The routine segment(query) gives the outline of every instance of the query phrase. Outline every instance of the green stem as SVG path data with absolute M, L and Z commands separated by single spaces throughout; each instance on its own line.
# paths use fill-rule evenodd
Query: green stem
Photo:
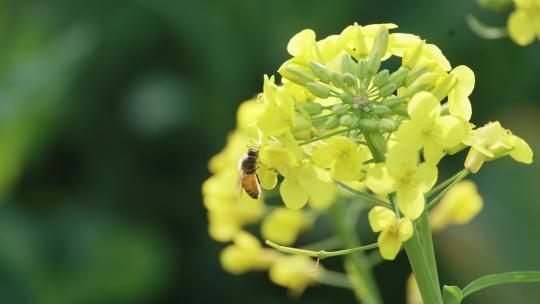
M 326 258 L 331 257 L 350 254 L 354 252 L 360 251 L 364 251 L 376 248 L 378 248 L 378 244 L 376 243 L 368 245 L 351 248 L 342 250 L 332 251 L 325 251 L 323 250 L 315 251 L 291 247 L 283 246 L 278 245 L 266 239 L 266 244 L 271 247 L 281 252 L 286 253 L 304 255 L 317 258 L 322 260 Z
M 452 180 L 447 187 L 443 190 L 427 204 L 426 209 L 429 210 L 441 199 L 446 192 L 466 177 L 470 172 L 469 170 L 465 169 L 464 169 L 449 179 L 453 179 Z
M 433 279 L 436 286 L 440 291 L 440 287 L 441 288 L 438 275 L 436 260 L 433 243 L 432 235 L 429 222 L 428 212 L 424 211 L 423 213 L 417 221 L 416 226 L 422 246 L 423 250 L 425 256 Z
M 319 276 L 315 276 L 318 283 L 341 288 L 351 289 L 354 287 L 353 286 L 348 278 L 345 274 L 333 271 L 325 270 Z
M 346 128 L 348 129 L 343 129 L 317 137 L 312 138 L 308 140 L 301 142 L 298 145 L 300 146 L 315 142 L 321 140 L 343 133 L 348 132 L 352 130 L 354 130 L 354 128 Z
M 465 168 L 455 174 L 451 177 L 447 179 L 433 188 L 428 192 L 425 194 L 426 198 L 428 198 L 445 188 L 450 184 L 456 179 L 458 178 L 466 172 L 470 172 Z
M 434 281 L 430 272 L 418 233 L 415 228 L 415 230 L 411 238 L 403 244 L 405 249 L 419 288 L 424 304 L 442 304 L 442 296 L 439 289 L 435 287 Z
M 357 284 L 353 284 L 356 295 L 362 298 L 363 303 L 382 304 L 382 299 L 374 277 L 371 271 L 370 263 L 364 253 L 358 251 L 346 256 L 353 266 L 353 271 L 347 272 L 352 276 L 356 276 L 363 284 L 362 288 Z M 348 221 L 344 207 L 344 201 L 336 201 L 332 207 L 332 217 L 336 228 L 336 232 L 346 246 L 354 247 L 359 245 L 359 239 L 356 231 L 355 222 Z
M 341 189 L 363 199 L 367 202 L 377 205 L 380 205 L 388 208 L 392 208 L 391 204 L 373 195 L 366 192 L 358 191 L 338 181 L 333 180 L 335 181 L 333 182 Z

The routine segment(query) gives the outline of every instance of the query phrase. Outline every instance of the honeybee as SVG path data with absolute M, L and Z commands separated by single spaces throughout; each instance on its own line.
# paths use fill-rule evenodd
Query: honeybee
M 244 157 L 240 159 L 239 166 L 239 174 L 240 174 L 238 183 L 242 188 L 251 198 L 256 199 L 260 196 L 261 190 L 257 173 L 258 154 L 258 150 L 252 148 L 248 148 L 248 150 Z

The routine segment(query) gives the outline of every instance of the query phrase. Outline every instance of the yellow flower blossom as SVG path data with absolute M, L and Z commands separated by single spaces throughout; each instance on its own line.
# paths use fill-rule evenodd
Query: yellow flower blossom
M 258 117 L 257 120 L 257 126 L 264 135 L 271 136 L 278 136 L 292 129 L 294 122 L 294 97 L 283 87 L 279 87 L 275 85 L 273 78 L 269 78 L 265 76 L 264 92 L 259 96 L 265 105 L 264 109 Z
M 461 119 L 466 122 L 468 122 L 472 115 L 472 107 L 469 98 L 468 98 L 474 89 L 475 81 L 475 76 L 473 71 L 467 67 L 462 65 L 453 69 L 450 74 L 451 77 L 455 77 L 456 83 L 453 89 L 448 93 L 448 106 L 450 114 Z
M 402 143 L 396 143 L 390 150 L 386 162 L 377 164 L 372 169 L 368 171 L 366 183 L 369 189 L 378 194 L 387 194 L 396 192 L 397 200 L 400 211 L 407 217 L 413 220 L 419 217 L 423 211 L 425 203 L 424 194 L 432 188 L 436 182 L 438 172 L 437 167 L 426 162 L 419 164 L 418 153 L 415 147 Z
M 359 145 L 350 139 L 341 136 L 339 137 L 335 137 L 320 143 L 314 147 L 313 154 L 313 160 L 318 166 L 330 168 L 330 175 L 336 180 L 345 182 L 358 180 L 362 178 L 364 174 L 362 170 L 366 166 L 362 163 L 370 158 L 369 150 L 364 146 Z
M 410 239 L 413 233 L 413 226 L 411 220 L 405 217 L 406 218 L 397 219 L 396 215 L 392 210 L 379 206 L 378 206 L 371 209 L 368 215 L 369 222 L 371 227 L 374 232 L 381 232 L 378 237 L 378 244 L 382 257 L 387 260 L 394 260 L 400 250 L 403 243 Z
M 261 225 L 261 231 L 263 238 L 282 245 L 287 246 L 292 245 L 296 240 L 300 232 L 310 227 L 312 222 L 311 218 L 305 213 L 301 211 L 291 210 L 284 208 L 277 208 L 268 215 L 266 216 Z
M 491 122 L 480 128 L 473 130 L 472 134 L 469 139 L 465 142 L 468 146 L 471 146 L 470 150 L 465 161 L 465 165 L 471 172 L 476 173 L 481 167 L 485 161 L 489 161 L 506 155 L 510 155 L 516 161 L 526 164 L 531 164 L 533 160 L 533 152 L 529 145 L 521 138 L 513 134 L 508 130 L 503 128 L 498 121 Z
M 514 12 L 509 15 L 508 22 L 508 31 L 511 38 L 519 45 L 524 46 L 530 44 L 536 39 L 540 39 L 540 0 L 514 0 L 516 8 Z
M 445 148 L 450 148 L 455 146 L 462 142 L 465 138 L 465 128 L 462 122 L 454 116 L 449 115 L 441 116 L 440 104 L 432 93 L 426 92 L 421 92 L 414 95 L 408 106 L 408 110 L 410 121 L 403 122 L 397 132 L 397 141 L 405 142 L 408 144 L 423 148 L 423 154 L 426 161 L 431 164 L 436 165 L 445 154 Z
M 269 270 L 269 275 L 272 282 L 278 285 L 288 288 L 292 296 L 300 296 L 306 288 L 317 281 L 317 277 L 321 275 L 324 270 L 320 265 L 316 266 L 315 262 L 306 256 L 294 255 L 283 255 L 272 264 Z
M 272 250 L 262 248 L 260 242 L 252 235 L 243 231 L 234 238 L 234 243 L 223 250 L 220 255 L 220 261 L 223 268 L 230 273 L 237 275 L 250 271 L 257 270 L 263 270 L 267 269 L 279 258 L 279 254 Z
M 466 180 L 457 184 L 447 192 L 438 204 L 430 211 L 429 215 L 431 226 L 435 232 L 453 224 L 458 225 L 463 225 L 469 222 L 481 211 L 483 204 L 483 200 L 479 193 L 478 193 L 476 185 L 471 181 Z

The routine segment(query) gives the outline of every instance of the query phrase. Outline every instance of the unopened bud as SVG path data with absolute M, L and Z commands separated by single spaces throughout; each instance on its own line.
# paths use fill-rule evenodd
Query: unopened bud
M 297 106 L 306 112 L 310 115 L 316 115 L 321 113 L 322 111 L 322 105 L 316 102 L 306 102 Z
M 358 127 L 364 132 L 375 132 L 379 130 L 378 122 L 376 120 L 370 119 L 362 119 L 358 121 Z
M 398 97 L 399 96 L 391 96 L 387 98 L 381 103 L 392 109 L 403 103 L 405 100 L 406 102 L 406 97 L 402 96 Z
M 355 127 L 358 122 L 358 118 L 352 114 L 346 114 L 340 117 L 340 125 L 348 127 Z
M 326 121 L 324 125 L 325 129 L 329 130 L 334 129 L 339 126 L 339 120 L 338 116 L 334 115 L 331 115 Z
M 342 92 L 340 95 L 340 99 L 344 102 L 342 103 L 351 104 L 354 100 L 354 95 L 351 94 L 347 92 Z
M 429 67 L 425 65 L 410 70 L 405 80 L 404 85 L 407 86 L 408 86 L 418 78 L 429 70 Z
M 395 84 L 399 87 L 400 86 L 404 83 L 405 80 L 408 75 L 409 71 L 409 69 L 404 67 L 400 67 L 399 69 L 392 73 L 389 77 L 388 81 Z
M 394 113 L 400 116 L 407 117 L 408 117 L 408 108 L 406 104 L 400 104 L 393 109 L 393 113 Z
M 381 97 L 385 97 L 390 95 L 397 89 L 397 85 L 393 83 L 389 83 L 383 87 L 379 89 L 379 94 Z
M 349 54 L 343 54 L 342 56 L 341 67 L 342 73 L 349 73 L 354 74 L 356 69 L 356 64 Z
M 329 68 L 322 64 L 312 61 L 309 64 L 310 69 L 316 77 L 320 79 L 323 83 L 328 83 L 330 79 L 330 72 Z
M 375 75 L 379 69 L 381 64 L 381 60 L 382 56 L 379 51 L 376 50 L 371 53 L 369 58 L 368 59 L 367 64 L 368 74 Z
M 338 115 L 342 115 L 348 112 L 348 107 L 345 107 L 347 106 L 341 104 L 337 104 L 332 107 L 332 112 Z
M 343 75 L 334 71 L 331 71 L 330 77 L 330 81 L 337 87 L 341 88 L 345 88 L 346 86 Z
M 299 85 L 304 85 L 308 82 L 312 82 L 314 80 L 310 74 L 309 73 L 309 72 L 301 68 L 292 66 L 285 66 L 287 67 L 283 68 L 278 71 L 282 76 L 290 81 Z
M 414 51 L 405 53 L 403 59 L 403 66 L 407 67 L 407 68 L 411 69 L 415 68 L 422 53 L 425 42 L 426 41 L 422 41 L 415 47 Z
M 310 129 L 312 125 L 310 120 L 300 115 L 295 115 L 294 121 L 294 125 L 293 132 L 297 132 L 306 130 Z
M 331 90 L 328 86 L 321 83 L 315 82 L 307 82 L 305 86 L 313 95 L 319 98 L 325 99 L 329 97 L 330 95 Z
M 356 66 L 356 73 L 357 77 L 361 79 L 365 79 L 368 75 L 368 70 L 367 63 L 365 59 L 360 59 L 362 60 L 359 60 Z
M 454 87 L 456 85 L 457 81 L 456 77 L 454 75 L 450 74 L 431 91 L 431 93 L 439 100 L 437 101 L 442 101 Z
M 389 113 L 393 111 L 388 107 L 384 105 L 376 105 L 369 111 L 372 112 L 374 114 L 380 115 L 384 115 Z
M 349 73 L 346 73 L 342 76 L 344 76 L 344 80 L 346 85 L 349 87 L 356 87 L 357 83 L 357 79 L 353 74 Z
M 480 152 L 473 147 L 471 147 L 465 161 L 464 166 L 467 169 L 473 173 L 477 173 L 479 171 L 486 159 L 486 155 Z
M 373 79 L 373 85 L 380 87 L 384 85 L 387 81 L 390 75 L 388 70 L 386 69 L 377 73 Z
M 407 96 L 412 96 L 421 91 L 428 91 L 432 89 L 435 85 L 436 81 L 440 78 L 440 74 L 436 73 L 425 73 L 417 79 L 409 86 L 407 88 Z
M 383 132 L 392 132 L 398 129 L 399 125 L 397 122 L 391 119 L 385 118 L 384 118 L 379 121 L 379 129 Z

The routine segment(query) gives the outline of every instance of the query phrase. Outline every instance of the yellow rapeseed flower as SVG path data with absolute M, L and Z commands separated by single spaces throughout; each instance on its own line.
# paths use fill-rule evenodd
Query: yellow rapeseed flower
M 234 243 L 223 250 L 220 255 L 220 261 L 223 268 L 230 273 L 237 275 L 250 271 L 257 270 L 263 270 L 267 269 L 279 258 L 279 254 L 272 250 L 262 248 L 260 242 L 252 235 L 243 231 L 234 237 Z
M 530 44 L 536 39 L 540 39 L 540 0 L 514 0 L 516 8 L 514 12 L 509 15 L 508 22 L 508 31 L 511 38 L 519 45 L 524 46 Z
M 306 288 L 317 281 L 317 277 L 321 275 L 325 270 L 319 265 L 317 266 L 313 260 L 306 256 L 294 255 L 281 255 L 271 266 L 269 270 L 269 275 L 272 282 L 278 285 L 288 288 L 292 296 L 300 296 Z
M 471 172 L 475 173 L 480 169 L 484 162 L 499 158 L 508 155 L 517 161 L 526 164 L 531 164 L 533 160 L 533 151 L 524 139 L 512 134 L 509 130 L 503 128 L 498 121 L 491 122 L 480 128 L 474 130 L 469 138 L 465 143 L 471 147 L 469 152 L 465 161 L 465 165 Z
M 424 209 L 425 201 L 424 194 L 432 188 L 436 182 L 438 173 L 437 167 L 426 162 L 420 164 L 416 147 L 399 142 L 391 147 L 386 162 L 377 164 L 367 173 L 367 187 L 374 192 L 378 194 L 387 194 L 396 192 L 397 200 L 400 211 L 407 217 L 413 220 L 419 217 Z
M 263 219 L 261 226 L 261 233 L 263 238 L 282 245 L 287 246 L 294 244 L 300 232 L 310 227 L 312 222 L 311 218 L 304 212 L 296 210 L 290 210 L 286 208 L 277 208 Z
M 381 232 L 378 237 L 378 244 L 382 257 L 387 260 L 394 260 L 401 248 L 403 242 L 407 241 L 413 234 L 413 225 L 409 218 L 405 218 L 397 219 L 396 215 L 392 210 L 379 206 L 378 206 L 371 209 L 368 215 L 370 226 L 374 232 Z

